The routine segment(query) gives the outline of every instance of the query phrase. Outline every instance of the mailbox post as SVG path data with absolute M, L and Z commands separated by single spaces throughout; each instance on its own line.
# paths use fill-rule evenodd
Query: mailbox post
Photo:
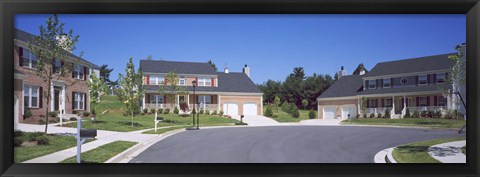
M 97 130 L 95 129 L 83 129 L 81 128 L 82 124 L 82 122 L 81 118 L 77 118 L 77 163 L 81 163 L 81 145 L 88 139 L 94 139 L 97 135 Z
M 155 114 L 154 124 L 155 122 L 155 132 L 157 132 L 157 125 L 159 122 L 163 122 L 164 118 L 162 117 L 158 117 L 157 111 Z

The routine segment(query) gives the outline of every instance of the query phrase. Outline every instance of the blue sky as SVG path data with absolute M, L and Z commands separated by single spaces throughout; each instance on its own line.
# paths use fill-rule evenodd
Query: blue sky
M 240 72 L 245 63 L 251 67 L 251 78 L 256 83 L 262 83 L 270 79 L 283 81 L 287 75 L 291 73 L 294 67 L 303 67 L 307 75 L 315 73 L 332 75 L 343 66 L 351 73 L 359 63 L 364 63 L 368 70 L 379 62 L 455 52 L 454 46 L 466 41 L 466 19 L 464 14 L 454 15 L 75 15 L 59 15 L 59 19 L 65 23 L 66 29 L 73 29 L 80 37 L 75 53 L 84 52 L 84 58 L 98 65 L 107 64 L 114 69 L 110 79 L 116 80 L 119 72 L 123 72 L 129 58 L 133 57 L 136 67 L 139 65 L 139 60 L 151 55 L 156 59 L 179 61 L 207 62 L 209 59 L 215 62 L 220 71 L 227 65 L 231 72 Z M 15 27 L 33 34 L 37 35 L 39 26 L 44 24 L 49 15 L 25 14 L 15 16 Z

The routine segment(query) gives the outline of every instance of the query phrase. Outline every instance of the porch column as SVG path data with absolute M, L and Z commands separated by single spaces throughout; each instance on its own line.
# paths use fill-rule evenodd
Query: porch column
M 176 100 L 175 105 L 178 106 L 179 102 L 179 95 L 177 93 L 176 98 Z
M 361 114 L 360 110 L 361 112 L 361 105 L 360 98 L 357 98 L 357 114 L 359 115 Z M 319 111 L 318 109 L 317 111 Z
M 145 102 L 146 98 L 146 94 L 144 94 L 142 101 L 142 110 L 146 108 L 146 103 Z
M 404 96 L 404 106 L 405 110 L 407 106 L 407 102 L 405 94 Z
M 392 110 L 391 110 L 394 114 L 395 112 L 395 103 L 394 96 L 392 96 Z
M 220 100 L 221 96 L 222 95 L 217 95 L 217 108 L 218 106 L 217 110 L 218 108 L 217 112 L 221 111 L 220 110 L 220 102 L 221 98 Z

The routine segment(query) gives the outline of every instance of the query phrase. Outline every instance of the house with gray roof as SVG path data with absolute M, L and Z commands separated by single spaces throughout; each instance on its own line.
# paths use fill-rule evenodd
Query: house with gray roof
M 457 53 L 446 54 L 407 59 L 378 63 L 373 67 L 371 71 L 365 74 L 355 75 L 347 75 L 347 73 L 343 68 L 339 73 L 339 79 L 328 89 L 317 98 L 318 106 L 318 118 L 323 119 L 344 119 L 362 117 L 364 113 L 368 115 L 374 114 L 376 118 L 378 114 L 384 115 L 387 110 L 390 114 L 392 118 L 403 118 L 408 110 L 410 114 L 415 111 L 444 111 L 457 108 L 459 99 L 455 96 L 445 94 L 445 92 L 452 89 L 452 85 L 447 84 L 447 79 L 452 68 L 456 63 L 448 57 Z M 362 101 L 365 108 L 365 112 L 362 112 Z
M 234 116 L 239 115 L 261 115 L 263 107 L 262 102 L 263 98 L 263 94 L 250 78 L 250 69 L 246 64 L 241 72 L 230 72 L 226 67 L 223 72 L 218 72 L 208 63 L 155 60 L 140 60 L 140 69 L 143 73 L 144 77 L 144 85 L 146 88 L 146 92 L 142 105 L 143 108 L 152 109 L 168 109 L 172 110 L 176 107 L 179 108 L 181 103 L 188 103 L 187 111 L 191 111 L 194 107 L 198 110 L 204 110 L 222 112 L 226 115 Z M 167 93 L 161 90 L 173 83 L 168 80 L 167 74 L 171 72 L 177 73 L 177 77 L 174 84 L 182 88 L 182 93 Z

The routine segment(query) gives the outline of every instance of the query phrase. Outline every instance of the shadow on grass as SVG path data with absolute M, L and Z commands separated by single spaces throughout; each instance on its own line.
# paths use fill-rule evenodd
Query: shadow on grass
M 132 122 L 118 121 L 114 123 L 121 125 L 126 125 L 131 126 L 132 124 Z M 135 127 L 145 127 L 145 126 L 137 122 L 134 122 L 133 125 Z
M 96 121 L 91 121 L 91 124 L 102 124 L 106 123 L 106 121 L 98 120 L 94 120 Z
M 425 152 L 427 151 L 429 147 L 427 146 L 410 146 L 406 145 L 408 146 L 400 146 L 396 148 L 399 150 L 401 150 L 402 153 L 418 153 Z

